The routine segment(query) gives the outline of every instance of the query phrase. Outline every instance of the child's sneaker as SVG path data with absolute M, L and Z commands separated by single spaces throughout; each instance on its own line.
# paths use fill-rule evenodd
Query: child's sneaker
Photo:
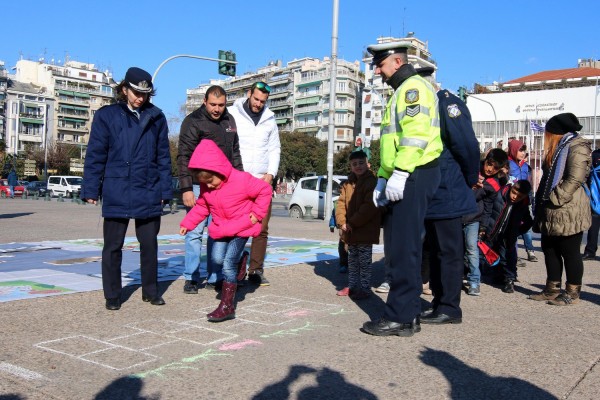
M 353 300 L 361 300 L 366 299 L 370 297 L 371 293 L 370 291 L 359 289 L 355 289 L 357 290 L 353 290 L 349 291 L 349 297 Z
M 467 294 L 473 296 L 480 296 L 480 286 L 470 286 L 468 289 L 468 290 Z
M 339 273 L 347 273 L 348 271 L 348 267 L 343 265 L 342 264 L 339 268 Z
M 390 287 L 389 283 L 385 282 L 384 282 L 374 290 L 378 293 L 389 293 L 390 289 Z
M 346 287 L 336 293 L 337 296 L 349 296 L 350 291 L 349 287 Z

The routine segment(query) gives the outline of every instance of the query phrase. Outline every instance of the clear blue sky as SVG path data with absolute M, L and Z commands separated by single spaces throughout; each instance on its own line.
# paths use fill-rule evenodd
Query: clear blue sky
M 292 59 L 310 56 L 320 58 L 331 55 L 332 13 L 333 0 L 280 1 L 276 0 L 244 0 L 214 1 L 186 0 L 126 2 L 109 0 L 95 2 L 65 0 L 58 2 L 34 0 L 29 2 L 12 1 L 1 4 L 3 40 L 0 46 L 0 58 L 9 70 L 21 56 L 26 59 L 64 60 L 66 54 L 73 60 L 94 63 L 101 70 L 110 69 L 117 81 L 121 80 L 129 66 L 140 66 L 152 74 L 163 60 L 177 54 L 190 54 L 217 58 L 219 49 L 231 50 L 237 53 L 238 74 L 266 65 L 270 60 L 280 59 L 284 64 Z M 472 87 L 473 83 L 502 82 L 541 71 L 576 67 L 578 58 L 600 58 L 600 36 L 598 28 L 600 2 L 596 0 L 544 1 L 537 0 L 496 2 L 468 0 L 417 2 L 394 0 L 369 1 L 339 0 L 338 57 L 349 61 L 360 60 L 364 50 L 380 36 L 400 36 L 412 30 L 419 39 L 429 42 L 429 49 L 438 65 L 438 79 L 444 87 L 454 91 L 461 85 Z M 218 76 L 216 63 L 191 59 L 175 59 L 162 68 L 156 79 L 157 94 L 154 103 L 165 111 L 168 118 L 180 118 L 179 108 L 185 103 L 185 91 Z

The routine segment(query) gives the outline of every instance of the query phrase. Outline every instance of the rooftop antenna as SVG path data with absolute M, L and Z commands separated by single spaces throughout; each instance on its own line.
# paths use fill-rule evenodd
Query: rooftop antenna
M 404 7 L 403 10 L 403 19 L 402 26 L 403 28 L 402 33 L 402 37 L 405 37 L 405 21 L 406 7 Z

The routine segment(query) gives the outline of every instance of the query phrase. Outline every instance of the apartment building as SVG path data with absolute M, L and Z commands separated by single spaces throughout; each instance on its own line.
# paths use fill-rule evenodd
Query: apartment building
M 11 149 L 17 154 L 24 149 L 27 140 L 22 140 L 21 132 L 31 130 L 31 125 L 41 125 L 40 129 L 46 129 L 48 141 L 56 143 L 73 144 L 81 147 L 83 156 L 88 142 L 92 119 L 95 112 L 101 107 L 114 101 L 114 95 L 112 85 L 116 84 L 108 71 L 101 72 L 92 64 L 75 61 L 66 61 L 63 65 L 49 64 L 42 61 L 19 60 L 16 65 L 15 87 L 25 88 L 24 84 L 37 88 L 38 94 L 45 99 L 51 99 L 51 108 L 44 112 L 35 113 L 36 109 L 28 106 L 37 104 L 19 97 L 12 99 L 10 105 L 16 118 L 15 123 L 6 133 L 14 139 L 11 143 Z M 40 138 L 34 142 L 44 146 L 47 140 Z M 42 124 L 40 119 L 31 118 L 31 114 L 45 118 Z
M 365 84 L 364 90 L 362 94 L 362 116 L 360 136 L 364 144 L 368 147 L 371 140 L 376 140 L 380 138 L 380 127 L 381 121 L 386 104 L 393 92 L 392 88 L 383 82 L 380 76 L 374 74 L 374 68 L 371 64 L 372 58 L 371 54 L 365 51 L 363 55 Z M 413 32 L 409 32 L 407 36 L 402 38 L 388 37 L 380 37 L 376 39 L 378 44 L 393 42 L 406 42 L 410 44 L 408 51 L 408 62 L 416 68 L 423 67 L 436 67 L 436 64 L 431 55 L 428 49 L 428 42 L 425 42 L 415 37 Z
M 6 124 L 5 137 L 6 153 L 16 155 L 26 150 L 27 145 L 33 150 L 44 148 L 48 140 L 49 123 L 54 117 L 54 100 L 44 87 L 28 83 L 21 82 L 8 78 L 7 82 L 5 108 L 5 116 Z
M 299 131 L 323 140 L 328 140 L 329 121 L 330 75 L 331 61 L 327 56 L 323 60 L 307 57 L 288 62 L 284 68 L 281 61 L 270 62 L 267 66 L 260 68 L 255 72 L 246 73 L 238 77 L 220 80 L 213 80 L 196 88 L 187 90 L 186 110 L 188 114 L 200 106 L 208 87 L 215 84 L 221 85 L 227 92 L 227 104 L 231 105 L 238 98 L 246 97 L 251 85 L 257 81 L 264 81 L 271 86 L 268 106 L 274 112 L 279 131 Z M 360 114 L 360 95 L 363 84 L 359 61 L 352 63 L 344 60 L 337 60 L 335 115 L 333 121 L 335 125 L 334 140 L 334 147 L 336 151 L 354 142 L 355 135 L 360 129 L 360 118 L 355 117 Z

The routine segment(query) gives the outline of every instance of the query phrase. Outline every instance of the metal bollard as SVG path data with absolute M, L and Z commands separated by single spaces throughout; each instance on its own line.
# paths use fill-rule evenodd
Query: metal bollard
M 26 199 L 28 198 L 27 191 L 24 190 L 22 193 L 22 199 Z
M 36 191 L 33 196 L 34 201 L 35 200 L 39 200 L 39 193 Z
M 46 192 L 45 194 L 44 201 L 51 201 L 51 199 L 50 192 Z
M 175 199 L 171 199 L 170 204 L 170 210 L 171 214 L 174 214 L 177 210 L 177 200 Z
M 57 202 L 64 202 L 64 199 L 62 194 L 59 194 L 58 197 Z

